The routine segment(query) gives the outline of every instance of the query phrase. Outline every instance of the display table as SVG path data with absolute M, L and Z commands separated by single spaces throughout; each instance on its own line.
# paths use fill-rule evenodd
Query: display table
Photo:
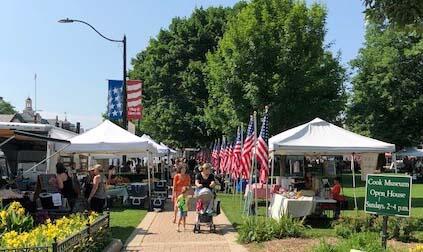
M 336 201 L 332 199 L 326 199 L 314 196 L 310 197 L 304 196 L 297 199 L 290 199 L 280 194 L 274 194 L 272 200 L 269 210 L 270 212 L 270 216 L 275 219 L 279 219 L 282 216 L 287 215 L 293 217 L 303 217 L 308 216 L 314 213 L 317 204 L 329 204 L 336 203 Z
M 253 194 L 253 198 L 257 196 L 257 199 L 262 200 L 270 199 L 271 197 L 271 190 L 270 185 L 260 184 L 254 183 L 256 184 L 252 184 L 251 189 L 249 184 L 246 185 L 244 197 L 246 198 L 249 192 L 252 191 Z M 267 194 L 266 193 L 266 188 L 267 190 Z M 267 196 L 266 198 L 266 194 Z
M 121 186 L 113 186 L 108 188 L 106 192 L 107 194 L 107 196 L 114 197 L 121 197 L 123 198 L 123 202 L 121 203 L 126 204 L 127 202 L 129 197 L 127 189 L 127 186 L 123 185 Z

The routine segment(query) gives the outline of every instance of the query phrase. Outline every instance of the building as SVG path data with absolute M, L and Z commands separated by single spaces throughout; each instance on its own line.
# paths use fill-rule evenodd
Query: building
M 75 125 L 67 120 L 66 115 L 64 120 L 59 120 L 58 116 L 54 119 L 46 119 L 42 118 L 38 112 L 33 109 L 32 100 L 29 96 L 25 101 L 25 107 L 21 113 L 9 114 L 0 114 L 0 122 L 7 122 L 28 123 L 43 124 L 47 124 L 67 130 L 78 134 L 83 132 L 83 128 L 82 130 L 78 121 Z M 0 96 L 0 101 L 4 100 Z

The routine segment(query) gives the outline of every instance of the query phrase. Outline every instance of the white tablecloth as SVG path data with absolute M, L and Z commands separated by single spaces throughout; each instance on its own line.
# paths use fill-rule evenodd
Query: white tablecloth
M 323 199 L 319 197 L 308 197 L 304 196 L 298 199 L 289 199 L 280 194 L 274 194 L 270 207 L 270 216 L 275 219 L 279 219 L 282 215 L 288 215 L 292 217 L 302 217 L 310 215 L 315 211 L 316 204 L 321 203 L 336 203 L 336 201 L 332 199 Z

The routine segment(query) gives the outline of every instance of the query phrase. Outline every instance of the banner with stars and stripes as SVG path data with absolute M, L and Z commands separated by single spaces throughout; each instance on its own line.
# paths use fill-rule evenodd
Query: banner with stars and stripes
M 128 120 L 138 120 L 142 119 L 142 83 L 140 80 L 128 80 L 126 81 L 127 85 L 127 116 Z
M 121 120 L 123 117 L 123 81 L 121 80 L 109 80 L 108 83 L 108 118 L 111 120 Z

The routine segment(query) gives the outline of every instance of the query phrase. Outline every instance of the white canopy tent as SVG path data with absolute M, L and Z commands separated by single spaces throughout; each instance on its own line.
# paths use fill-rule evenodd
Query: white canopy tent
M 147 141 L 125 130 L 108 120 L 106 120 L 96 127 L 82 134 L 70 139 L 71 144 L 63 150 L 63 152 L 72 153 L 101 154 L 126 154 L 137 153 L 156 152 L 155 148 Z
M 344 129 L 327 122 L 319 118 L 317 118 L 309 122 L 288 130 L 274 136 L 269 139 L 269 150 L 281 155 L 292 154 L 340 154 L 363 153 L 378 153 L 391 152 L 395 151 L 395 145 L 387 143 L 357 134 Z
M 70 139 L 71 144 L 63 150 L 63 152 L 70 153 L 78 153 L 92 155 L 125 155 L 127 154 L 132 156 L 136 155 L 141 156 L 150 155 L 157 152 L 155 147 L 147 141 L 131 133 L 108 120 L 106 120 L 96 127 L 82 134 Z M 148 182 L 149 193 L 151 193 L 150 178 L 150 172 L 148 167 Z
M 408 147 L 401 150 L 396 153 L 399 156 L 419 157 L 423 157 L 423 149 L 418 149 L 415 147 Z
M 272 169 L 271 174 L 273 177 L 274 171 L 274 155 L 336 155 L 360 153 L 376 153 L 395 152 L 395 144 L 387 143 L 357 134 L 344 129 L 327 122 L 319 118 L 315 118 L 314 120 L 283 132 L 270 138 L 268 143 L 272 158 Z M 352 157 L 351 167 L 353 174 L 353 186 L 355 189 L 354 159 Z M 356 199 L 354 190 L 355 207 L 357 207 Z
M 169 153 L 169 148 L 161 145 L 154 140 L 148 135 L 147 134 L 143 134 L 140 138 L 144 141 L 147 141 L 150 145 L 154 147 L 156 155 L 157 156 L 163 156 Z

